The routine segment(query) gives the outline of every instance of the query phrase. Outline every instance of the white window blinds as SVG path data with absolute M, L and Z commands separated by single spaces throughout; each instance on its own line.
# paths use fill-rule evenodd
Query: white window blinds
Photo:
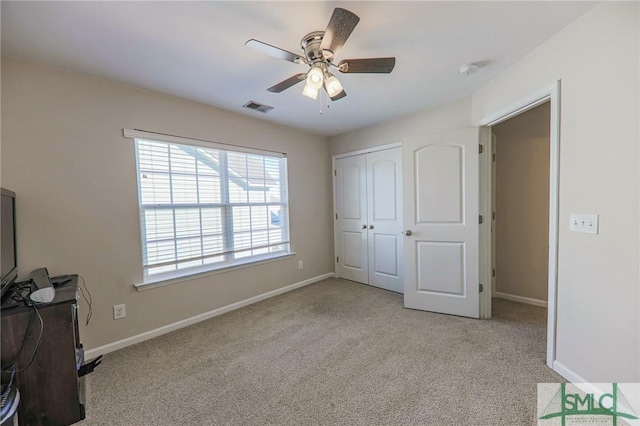
M 136 138 L 136 146 L 143 266 L 146 278 L 167 275 L 173 277 L 260 260 L 289 252 L 289 237 L 286 157 L 267 153 L 241 152 L 223 149 Z

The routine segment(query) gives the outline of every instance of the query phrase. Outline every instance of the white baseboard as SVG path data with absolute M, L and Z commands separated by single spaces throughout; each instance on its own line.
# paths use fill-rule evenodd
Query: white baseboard
M 223 314 L 255 303 L 323 280 L 328 278 L 335 277 L 335 273 L 331 272 L 296 283 L 228 305 L 170 324 L 149 331 L 85 351 L 85 359 L 91 359 L 99 355 L 109 353 L 165 334 L 200 322 Z
M 520 296 L 499 292 L 494 292 L 493 295 L 494 297 L 512 301 L 527 304 L 546 308 L 548 305 L 547 301 Z
M 562 376 L 574 385 L 586 395 L 592 394 L 595 400 L 599 401 L 602 396 L 607 395 L 610 397 L 613 390 L 613 383 L 595 383 L 589 382 L 584 378 L 570 369 L 566 366 L 558 361 L 553 361 L 553 370 Z M 619 392 L 624 391 L 626 396 L 633 396 L 630 401 L 632 408 L 636 413 L 640 412 L 640 401 L 638 397 L 640 389 L 640 384 L 636 382 L 623 383 L 617 383 Z M 636 420 L 629 420 L 625 419 L 624 424 L 635 425 L 640 425 L 640 421 Z
M 557 361 L 553 361 L 553 370 L 562 376 L 581 390 L 587 394 L 601 395 L 605 393 L 605 390 L 600 388 L 597 384 L 589 382 L 581 376 L 570 369 L 563 364 Z
M 570 382 L 575 383 L 586 383 L 587 381 L 582 377 L 561 363 L 557 361 L 553 361 L 553 365 L 552 369 Z

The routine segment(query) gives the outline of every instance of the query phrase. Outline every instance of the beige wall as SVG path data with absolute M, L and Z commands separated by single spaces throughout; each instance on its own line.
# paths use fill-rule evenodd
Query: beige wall
M 47 266 L 51 274 L 78 273 L 85 277 L 93 298 L 93 320 L 80 331 L 87 349 L 135 335 L 263 293 L 333 271 L 331 164 L 327 139 L 251 118 L 167 96 L 3 57 L 2 64 L 2 133 L 1 170 L 2 186 L 16 191 L 18 199 L 18 252 L 21 277 L 38 266 Z M 134 150 L 133 141 L 122 137 L 122 128 L 135 128 L 279 151 L 288 153 L 292 249 L 297 253 L 294 257 L 141 292 L 135 291 L 133 284 L 142 281 L 140 238 Z M 127 317 L 116 321 L 112 320 L 112 305 L 126 303 Z M 304 270 L 297 270 L 297 260 L 304 260 Z M 80 314 L 87 313 L 83 303 Z
M 464 99 L 439 108 L 429 109 L 419 113 L 356 131 L 330 138 L 330 150 L 332 155 L 355 151 L 363 149 L 392 143 L 401 142 L 409 138 L 418 138 L 426 132 L 433 133 L 470 126 L 469 116 L 471 104 L 469 99 Z
M 495 185 L 496 218 L 493 229 L 495 241 L 496 292 L 544 301 L 547 300 L 548 287 L 549 173 L 550 113 L 549 102 L 535 108 L 493 127 L 492 131 L 497 136 L 496 141 Z

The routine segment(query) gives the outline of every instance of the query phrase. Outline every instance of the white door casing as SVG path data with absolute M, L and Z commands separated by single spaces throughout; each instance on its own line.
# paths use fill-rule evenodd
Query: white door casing
M 475 318 L 479 318 L 479 211 L 478 162 L 479 128 L 469 128 L 438 134 L 426 135 L 420 139 L 408 140 L 403 146 L 404 194 L 404 225 L 412 234 L 404 236 L 404 307 Z
M 549 213 L 549 256 L 547 322 L 547 365 L 562 375 L 563 367 L 556 362 L 556 336 L 557 318 L 559 311 L 557 300 L 558 278 L 557 274 L 558 268 L 559 210 L 559 178 L 560 156 L 560 113 L 561 81 L 557 80 L 551 84 L 481 119 L 477 124 L 487 129 L 517 115 L 548 101 L 550 102 L 550 152 Z M 491 198 L 490 182 L 486 181 L 483 186 L 482 193 L 484 198 Z M 491 306 L 491 294 L 486 291 L 482 296 L 484 306 Z M 486 264 L 484 269 L 488 270 L 491 266 L 490 259 L 486 259 Z
M 491 161 L 491 176 L 490 180 L 491 190 L 491 199 L 486 201 L 491 204 L 491 234 L 490 238 L 491 250 L 491 268 L 492 272 L 491 277 L 491 290 L 492 294 L 496 294 L 496 278 L 494 273 L 496 266 L 495 262 L 496 260 L 496 244 L 495 219 L 494 214 L 496 211 L 496 183 L 497 185 L 496 176 L 496 144 L 497 138 L 495 134 L 491 133 L 491 145 L 490 150 L 492 158 Z M 488 314 L 490 318 L 491 313 L 489 309 Z

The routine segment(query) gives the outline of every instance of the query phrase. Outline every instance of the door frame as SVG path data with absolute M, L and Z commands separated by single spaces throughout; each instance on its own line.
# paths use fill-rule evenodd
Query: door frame
M 556 332 L 558 307 L 557 302 L 558 240 L 559 218 L 559 168 L 560 146 L 560 100 L 561 80 L 557 81 L 481 119 L 478 123 L 481 128 L 481 141 L 485 146 L 485 150 L 489 155 L 480 156 L 480 210 L 482 215 L 487 218 L 480 230 L 480 281 L 488 284 L 484 286 L 485 290 L 480 296 L 480 312 L 481 318 L 491 318 L 491 281 L 492 277 L 491 254 L 492 245 L 491 240 L 491 166 L 492 161 L 491 154 L 493 147 L 491 135 L 491 127 L 538 106 L 543 103 L 550 101 L 550 143 L 549 222 L 548 292 L 547 335 L 547 366 L 553 369 L 553 364 L 556 357 Z
M 392 149 L 395 148 L 402 147 L 402 142 L 397 142 L 393 143 L 387 144 L 369 148 L 332 155 L 332 180 L 333 196 L 332 194 L 333 202 L 333 223 L 334 245 L 334 253 L 333 257 L 334 263 L 334 274 L 339 277 L 338 274 L 338 265 L 337 258 L 338 248 L 337 244 L 338 240 L 338 230 L 336 226 L 337 215 L 336 180 L 337 179 L 336 172 L 336 160 L 349 157 Z

